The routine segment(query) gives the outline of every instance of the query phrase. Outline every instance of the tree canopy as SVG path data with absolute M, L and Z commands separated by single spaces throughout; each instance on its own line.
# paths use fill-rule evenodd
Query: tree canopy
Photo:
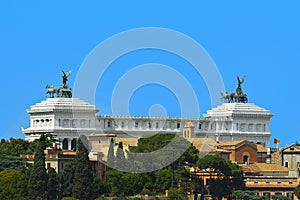
M 218 197 L 219 200 L 223 197 L 227 197 L 235 190 L 245 189 L 245 184 L 243 176 L 243 171 L 235 164 L 234 164 L 229 160 L 227 160 L 217 155 L 206 155 L 206 156 L 198 160 L 197 164 L 198 168 L 203 170 L 207 170 L 210 176 L 208 184 L 208 190 L 213 197 Z
M 73 193 L 73 197 L 75 197 L 81 200 L 87 200 L 91 199 L 91 197 L 93 189 L 93 175 L 91 171 L 91 168 L 89 164 L 89 155 L 88 157 L 89 152 L 84 145 L 82 141 L 82 139 L 83 141 L 85 136 L 81 136 L 78 140 L 78 143 L 77 150 L 74 162 L 74 180 Z
M 300 199 L 300 184 L 296 187 L 294 192 L 298 199 Z
M 46 199 L 47 197 L 47 174 L 45 166 L 45 157 L 44 150 L 45 146 L 44 139 L 44 134 L 42 134 L 40 138 L 39 144 L 35 154 L 33 167 L 32 171 L 30 175 L 28 186 L 28 194 L 30 199 Z

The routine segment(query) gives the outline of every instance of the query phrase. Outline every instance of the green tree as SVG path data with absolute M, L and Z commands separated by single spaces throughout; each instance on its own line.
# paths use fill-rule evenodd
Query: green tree
M 108 167 L 113 168 L 114 166 L 115 161 L 114 148 L 114 140 L 115 139 L 111 138 L 108 152 L 107 159 L 107 163 Z
M 164 191 L 171 187 L 172 175 L 172 171 L 171 167 L 167 167 L 169 168 L 161 169 L 155 172 L 155 187 L 156 191 L 157 191 L 162 194 L 166 192 Z
M 133 196 L 141 193 L 142 189 L 144 188 L 145 180 L 142 176 L 141 174 L 133 173 L 126 173 L 122 175 L 121 182 L 125 184 L 123 185 L 124 189 L 124 195 L 127 196 Z
M 54 168 L 49 168 L 48 171 L 48 181 L 47 185 L 48 195 L 48 200 L 55 200 L 57 199 L 59 194 L 58 187 L 59 186 L 58 183 L 58 177 L 56 172 Z
M 270 198 L 272 198 L 272 200 L 290 200 L 290 198 L 286 196 L 280 195 L 274 195 Z
M 123 172 L 126 168 L 126 160 L 123 149 L 123 145 L 121 141 L 118 145 L 118 147 L 116 153 L 115 162 L 115 166 L 117 169 L 121 169 Z
M 263 196 L 258 196 L 254 191 L 244 190 L 238 190 L 234 191 L 230 196 L 230 199 L 243 200 L 267 200 L 267 197 Z
M 164 147 L 172 141 L 172 139 L 177 135 L 173 134 L 156 134 L 153 136 L 145 138 L 141 138 L 138 140 L 138 144 L 137 147 L 130 147 L 130 151 L 132 152 L 141 153 L 146 153 L 155 151 Z
M 73 193 L 73 197 L 75 197 L 81 200 L 87 200 L 91 199 L 91 197 L 93 190 L 92 183 L 93 185 L 93 176 L 89 163 L 89 158 L 88 156 L 89 152 L 84 145 L 82 141 L 82 140 L 86 140 L 85 136 L 81 136 L 78 140 L 77 152 L 75 157 L 74 164 L 75 167 L 74 172 L 74 180 Z
M 28 195 L 30 199 L 47 199 L 47 175 L 45 167 L 45 161 L 44 146 L 45 146 L 43 142 L 44 134 L 42 134 L 40 138 L 39 147 L 36 152 L 34 159 L 34 162 L 32 171 L 29 179 L 28 188 Z
M 171 200 L 182 200 L 187 199 L 187 196 L 185 192 L 182 188 L 177 188 L 171 187 L 170 189 L 169 187 L 168 194 L 168 199 Z
M 298 199 L 300 199 L 300 184 L 295 188 L 294 192 Z
M 117 170 L 111 169 L 106 172 L 106 179 L 109 185 L 110 189 L 110 196 L 116 196 L 121 197 L 119 196 L 124 196 L 124 183 L 122 181 L 122 177 L 124 174 L 125 173 Z
M 26 182 L 25 175 L 17 170 L 10 169 L 8 170 L 4 170 L 0 172 L 0 199 L 4 200 L 19 199 L 25 199 L 26 194 L 25 189 L 26 191 Z
M 127 155 L 130 162 L 127 162 L 135 165 L 130 166 L 136 169 L 140 166 L 139 165 L 138 161 L 134 161 L 131 157 L 131 152 L 136 153 L 146 153 L 155 151 L 164 148 L 164 152 L 170 154 L 170 156 L 177 157 L 178 159 L 168 166 L 163 169 L 147 174 L 151 177 L 152 181 L 147 183 L 148 184 L 147 188 L 149 189 L 152 187 L 157 193 L 162 193 L 171 186 L 175 187 L 180 185 L 185 191 L 191 190 L 195 187 L 195 183 L 190 181 L 191 177 L 189 172 L 187 169 L 188 166 L 193 166 L 197 162 L 199 155 L 199 151 L 191 144 L 184 138 L 178 137 L 174 134 L 157 134 L 147 138 L 143 138 L 139 139 L 137 147 L 131 147 Z M 166 159 L 166 155 L 161 155 L 163 156 L 157 158 L 153 162 L 149 161 L 149 165 L 153 167 L 153 165 L 158 164 L 164 163 Z M 182 155 L 178 154 L 178 149 L 182 149 L 186 151 Z M 163 170 L 166 174 L 160 174 Z M 171 142 L 172 141 L 171 145 L 167 145 Z
M 1 139 L 0 146 L 0 155 L 4 155 L 15 156 L 19 157 L 21 153 L 22 154 L 33 154 L 36 150 L 38 146 L 38 141 L 30 142 L 19 138 L 15 139 L 16 138 L 10 138 L 7 142 L 5 139 Z
M 26 161 L 18 156 L 4 155 L 0 155 L 0 171 L 7 169 L 14 169 L 23 172 L 25 171 L 26 163 Z
M 73 193 L 74 175 L 74 162 L 70 162 L 65 165 L 64 170 L 61 174 L 60 177 L 61 186 L 60 190 L 61 196 L 67 197 L 71 197 Z
M 109 185 L 107 181 L 99 179 L 98 177 L 94 177 L 93 184 L 93 192 L 92 199 L 96 199 L 103 195 L 106 196 L 109 192 Z
M 237 165 L 232 163 L 232 162 L 221 157 L 217 155 L 206 155 L 206 156 L 198 160 L 197 165 L 200 169 L 209 169 L 210 178 L 209 181 L 208 186 L 210 194 L 214 197 L 220 199 L 225 196 L 226 197 L 228 197 L 232 192 L 233 191 L 239 189 L 244 189 L 245 187 L 245 183 L 243 180 L 243 172 Z M 217 177 L 213 179 L 213 176 Z

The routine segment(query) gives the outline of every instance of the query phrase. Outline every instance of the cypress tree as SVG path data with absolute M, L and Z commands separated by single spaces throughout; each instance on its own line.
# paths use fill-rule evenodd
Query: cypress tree
M 65 165 L 64 170 L 60 177 L 61 186 L 60 191 L 62 196 L 67 197 L 71 197 L 73 193 L 74 174 L 74 162 L 71 162 Z
M 125 163 L 126 161 L 123 149 L 123 145 L 121 141 L 118 146 L 118 148 L 116 154 L 115 168 L 118 169 L 123 170 L 124 172 L 125 168 Z
M 56 172 L 54 168 L 49 168 L 48 171 L 48 181 L 47 185 L 48 193 L 48 200 L 56 200 L 58 197 L 58 177 Z
M 47 199 L 47 175 L 45 167 L 45 158 L 44 149 L 45 145 L 44 140 L 45 137 L 43 133 L 40 138 L 39 146 L 38 146 L 34 159 L 34 163 L 32 171 L 30 175 L 28 186 L 28 195 L 29 199 L 43 199 L 43 200 Z
M 82 142 L 82 140 L 84 141 L 86 140 L 85 136 L 81 136 L 78 140 L 77 153 L 76 152 L 75 163 L 74 178 L 73 193 L 73 197 L 75 197 L 81 200 L 87 200 L 91 199 L 93 190 L 93 175 L 91 171 L 91 169 L 89 165 L 89 159 L 88 155 L 89 153 Z
M 107 164 L 109 168 L 114 168 L 115 157 L 114 154 L 114 150 L 113 145 L 114 147 L 114 142 L 113 138 L 111 138 L 108 152 L 107 159 Z

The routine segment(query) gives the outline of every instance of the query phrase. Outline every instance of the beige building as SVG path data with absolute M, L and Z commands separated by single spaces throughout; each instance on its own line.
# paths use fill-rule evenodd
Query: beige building
M 49 169 L 50 167 L 54 168 L 57 173 L 59 173 L 63 172 L 66 165 L 72 161 L 73 161 L 76 155 L 76 152 L 71 150 L 56 150 L 52 148 L 48 148 L 45 152 L 45 165 L 46 169 Z M 90 163 L 92 170 L 99 178 L 104 179 L 105 177 L 105 165 L 102 159 L 102 154 L 97 153 L 99 154 L 97 155 L 89 158 Z M 26 159 L 28 164 L 33 164 L 34 162 L 34 155 L 32 154 L 23 154 L 19 157 Z
M 282 165 L 288 168 L 292 172 L 294 176 L 298 176 L 299 178 L 300 172 L 300 145 L 298 144 L 294 144 L 282 149 L 281 151 L 282 161 Z
M 246 187 L 253 191 L 257 191 L 258 195 L 263 196 L 271 197 L 273 195 L 281 195 L 286 196 L 294 200 L 298 199 L 294 194 L 294 190 L 300 182 L 300 178 L 290 176 L 289 168 L 279 165 L 275 164 L 261 163 L 254 163 L 252 164 L 243 164 L 239 166 L 244 170 L 244 175 L 246 179 Z

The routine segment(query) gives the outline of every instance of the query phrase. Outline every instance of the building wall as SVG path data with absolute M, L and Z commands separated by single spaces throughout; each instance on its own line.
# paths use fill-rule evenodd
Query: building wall
M 282 165 L 282 154 L 281 150 L 273 148 L 271 148 L 271 163 L 273 164 Z
M 291 172 L 290 171 L 291 175 L 298 176 L 299 178 L 300 172 L 299 174 L 300 168 L 300 156 L 299 152 L 291 153 L 293 152 L 285 153 L 283 150 L 282 155 L 282 162 L 283 166 L 285 166 L 289 168 Z
M 299 199 L 294 195 L 294 190 L 297 186 L 299 183 L 299 179 L 295 178 L 288 178 L 284 177 L 280 178 L 272 178 L 265 176 L 264 177 L 256 178 L 247 177 L 246 183 L 246 187 L 250 190 L 255 191 L 261 196 L 267 196 L 271 197 L 273 195 L 280 194 L 284 196 L 290 197 L 291 199 L 295 200 Z
M 234 153 L 232 153 L 232 155 L 231 159 L 234 159 L 234 161 L 239 163 L 243 163 L 243 158 L 244 156 L 248 156 L 248 162 L 250 163 L 257 162 L 257 150 L 250 146 L 246 145 L 242 147 L 241 147 L 234 151 Z

